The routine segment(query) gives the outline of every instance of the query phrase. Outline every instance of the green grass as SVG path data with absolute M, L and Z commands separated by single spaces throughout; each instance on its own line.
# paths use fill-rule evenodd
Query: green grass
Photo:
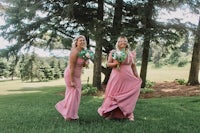
M 28 82 L 23 82 L 19 80 L 9 81 L 0 81 L 0 133 L 94 133 L 103 133 L 101 132 L 110 133 L 172 133 L 186 133 L 190 132 L 195 133 L 199 133 L 200 129 L 199 122 L 200 124 L 200 96 L 192 97 L 155 98 L 147 99 L 139 99 L 134 113 L 135 115 L 135 122 L 123 121 L 109 121 L 105 120 L 98 115 L 97 110 L 103 101 L 102 97 L 88 96 L 82 96 L 79 112 L 80 120 L 76 122 L 66 122 L 55 109 L 54 106 L 58 101 L 64 98 L 64 96 L 58 94 L 65 91 L 64 79 L 55 80 L 55 81 L 43 82 L 36 82 L 32 83 Z M 178 68 L 171 66 L 156 69 L 149 65 L 147 79 L 151 81 L 161 82 L 164 81 L 173 81 L 176 79 L 186 79 L 187 81 L 189 70 L 189 66 Z M 90 84 L 92 81 L 92 67 L 89 69 L 85 69 L 82 78 L 82 83 L 86 83 L 89 74 L 90 75 L 89 82 Z M 182 75 L 178 77 L 180 73 Z
M 59 100 L 63 99 L 63 95 L 59 95 L 59 92 L 63 92 L 65 87 L 63 86 L 53 87 L 44 87 L 34 88 L 39 92 L 35 93 L 22 94 L 2 95 L 0 98 L 0 132 L 3 133 L 67 133 L 103 133 L 101 132 L 110 133 L 155 133 L 186 133 L 190 132 L 195 133 L 199 133 L 200 129 L 199 125 L 200 121 L 200 105 L 200 96 L 194 97 L 181 97 L 167 98 L 139 99 L 134 113 L 135 115 L 135 122 L 123 121 L 105 120 L 98 115 L 97 110 L 101 104 L 103 99 L 99 97 L 91 96 L 82 96 L 81 103 L 79 111 L 79 115 L 80 119 L 76 122 L 66 122 L 61 116 L 55 109 L 54 106 Z

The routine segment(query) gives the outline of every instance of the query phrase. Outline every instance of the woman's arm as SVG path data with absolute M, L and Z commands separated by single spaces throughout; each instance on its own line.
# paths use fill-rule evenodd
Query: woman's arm
M 113 68 L 118 66 L 117 65 L 120 63 L 116 60 L 113 60 L 112 55 L 112 53 L 110 53 L 108 59 L 107 63 L 107 67 Z
M 70 54 L 70 64 L 69 62 L 70 66 L 70 76 L 71 86 L 75 87 L 76 86 L 74 80 L 74 75 L 75 67 L 78 55 L 78 51 L 74 50 L 72 50 Z
M 139 77 L 135 63 L 132 63 L 131 67 L 133 72 L 135 76 L 139 78 Z
M 133 73 L 136 77 L 140 78 L 137 71 L 136 62 L 136 52 L 134 51 L 131 52 L 132 56 L 132 62 L 131 66 Z

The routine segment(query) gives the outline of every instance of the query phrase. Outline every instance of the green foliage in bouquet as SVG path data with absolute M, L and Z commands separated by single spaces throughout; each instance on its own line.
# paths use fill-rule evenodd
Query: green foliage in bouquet
M 79 53 L 79 57 L 83 58 L 85 60 L 94 59 L 94 54 L 91 50 L 85 49 L 80 52 Z
M 127 54 L 124 49 L 120 51 L 117 51 L 117 50 L 112 53 L 112 57 L 113 59 L 118 61 L 120 63 L 124 61 L 126 59 L 127 55 Z M 119 70 L 119 65 L 117 67 Z
M 114 51 L 112 54 L 112 58 L 118 61 L 118 62 L 122 62 L 126 59 L 127 55 L 125 51 L 126 50 L 121 50 L 123 51 Z

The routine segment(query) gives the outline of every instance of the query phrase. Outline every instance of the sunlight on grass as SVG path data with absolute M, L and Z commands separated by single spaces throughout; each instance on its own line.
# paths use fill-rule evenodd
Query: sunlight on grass
M 147 80 L 153 81 L 155 82 L 174 81 L 176 79 L 185 79 L 183 80 L 188 81 L 190 68 L 190 64 L 185 65 L 187 66 L 182 67 L 170 66 L 171 65 L 167 66 L 164 66 L 160 68 L 155 68 L 154 65 L 150 64 L 148 65 L 147 76 Z M 140 72 L 140 67 L 138 67 L 138 72 Z M 199 70 L 199 74 L 200 76 L 200 72 Z M 199 79 L 200 81 L 200 77 L 199 75 Z
M 44 87 L 59 86 L 64 85 L 64 80 L 62 79 L 58 79 L 60 80 L 55 80 L 47 82 L 22 82 L 21 80 L 5 81 L 1 81 L 0 84 L 0 95 L 14 94 L 18 93 L 16 94 L 23 93 L 28 93 L 39 92 L 37 89 L 37 91 L 33 89 L 36 88 Z

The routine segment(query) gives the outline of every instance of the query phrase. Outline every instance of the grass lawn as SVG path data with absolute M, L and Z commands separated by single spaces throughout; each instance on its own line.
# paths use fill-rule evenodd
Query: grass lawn
M 98 115 L 97 110 L 103 101 L 102 97 L 90 96 L 82 96 L 79 114 L 80 119 L 75 122 L 66 122 L 55 109 L 54 106 L 58 101 L 65 97 L 58 93 L 65 91 L 64 81 L 62 79 L 48 82 L 36 82 L 32 83 L 26 82 L 21 82 L 20 80 L 8 81 L 0 81 L 0 133 L 105 133 L 176 133 L 200 133 L 200 127 L 199 125 L 200 121 L 200 96 L 190 97 L 157 98 L 147 99 L 139 99 L 134 113 L 135 115 L 135 122 L 130 122 L 125 120 L 121 121 L 105 120 Z M 189 70 L 188 67 L 180 68 L 167 67 L 169 68 L 150 69 L 149 74 L 151 81 L 158 81 L 162 79 L 162 81 L 173 81 L 179 73 L 183 73 L 183 75 L 177 79 L 187 79 Z M 85 82 L 92 71 L 91 69 L 86 69 L 81 81 Z M 91 84 L 92 77 L 88 80 Z M 161 74 L 170 75 L 165 77 Z
M 82 96 L 79 112 L 80 119 L 76 122 L 66 122 L 61 116 L 55 109 L 54 106 L 59 100 L 63 99 L 63 97 L 57 93 L 64 91 L 64 86 L 59 87 L 43 87 L 36 89 L 40 92 L 34 93 L 5 95 L 0 97 L 0 132 L 3 133 L 71 133 L 103 133 L 101 132 L 110 133 L 155 133 L 186 133 L 190 132 L 195 133 L 199 133 L 200 129 L 199 125 L 200 121 L 200 105 L 200 96 L 196 97 L 183 97 L 165 98 L 143 99 L 139 99 L 134 113 L 135 115 L 135 122 L 130 122 L 125 120 L 123 121 L 105 120 L 98 115 L 97 112 L 98 107 L 101 105 L 103 99 L 101 97 L 89 96 Z

